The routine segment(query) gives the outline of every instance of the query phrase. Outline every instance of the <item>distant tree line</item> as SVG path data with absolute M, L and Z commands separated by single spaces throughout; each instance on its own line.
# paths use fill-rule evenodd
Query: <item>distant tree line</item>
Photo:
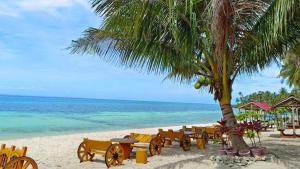
M 300 97 L 300 90 L 295 88 L 290 91 L 290 92 L 285 88 L 281 88 L 278 92 L 262 91 L 255 92 L 248 95 L 243 95 L 242 92 L 238 92 L 239 96 L 240 97 L 236 98 L 236 103 L 239 105 L 244 104 L 251 101 L 264 101 L 272 105 L 284 99 L 290 95 L 294 95 L 295 96 Z

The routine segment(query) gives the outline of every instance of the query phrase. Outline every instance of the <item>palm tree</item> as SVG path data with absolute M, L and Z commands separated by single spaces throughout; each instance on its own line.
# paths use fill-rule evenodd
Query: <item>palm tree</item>
M 289 51 L 286 55 L 285 59 L 283 60 L 283 64 L 282 68 L 280 72 L 280 76 L 285 80 L 286 80 L 289 85 L 292 86 L 296 86 L 294 87 L 300 89 L 300 44 Z
M 237 122 L 234 115 L 231 103 L 232 84 L 237 76 L 243 74 L 251 74 L 264 68 L 283 55 L 287 46 L 294 44 L 300 33 L 299 25 L 300 21 L 299 0 L 292 0 L 286 1 L 276 0 L 185 0 L 111 0 L 92 0 L 92 6 L 96 13 L 103 18 L 103 22 L 99 28 L 88 28 L 81 37 L 73 42 L 70 48 L 73 53 L 88 53 L 97 54 L 107 61 L 115 63 L 125 67 L 140 69 L 159 74 L 167 74 L 167 78 L 190 83 L 196 81 L 195 88 L 208 88 L 220 105 L 226 125 L 230 128 L 231 140 L 234 149 L 238 150 L 247 149 L 248 147 L 244 140 L 236 134 L 235 129 Z

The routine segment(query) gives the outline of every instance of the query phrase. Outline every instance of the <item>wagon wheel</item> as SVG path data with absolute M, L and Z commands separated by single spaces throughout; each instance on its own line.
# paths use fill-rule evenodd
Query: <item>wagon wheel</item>
M 113 144 L 109 146 L 106 152 L 105 157 L 105 161 L 106 165 L 108 168 L 112 166 L 121 165 L 123 161 L 124 157 L 124 151 L 122 147 L 118 144 Z
M 189 136 L 185 135 L 182 137 L 182 138 L 181 142 L 183 150 L 186 151 L 190 150 L 191 144 L 191 140 Z
M 158 155 L 162 152 L 161 151 L 163 143 L 162 139 L 158 137 L 154 137 L 150 142 L 149 148 L 150 154 L 151 156 Z
M 165 143 L 165 138 L 163 138 L 158 132 L 157 137 L 160 138 L 161 142 L 161 147 L 164 147 Z
M 91 153 L 91 151 L 83 141 L 79 146 L 77 152 L 78 157 L 80 160 L 80 162 L 88 161 L 92 161 L 93 158 L 95 154 Z
M 38 167 L 36 163 L 32 158 L 26 157 L 18 157 L 20 158 L 16 158 L 8 163 L 4 168 L 5 169 L 38 169 Z
M 2 154 L 1 156 L 0 154 L 0 169 L 2 166 L 2 168 L 7 164 L 7 160 L 8 158 L 6 154 Z

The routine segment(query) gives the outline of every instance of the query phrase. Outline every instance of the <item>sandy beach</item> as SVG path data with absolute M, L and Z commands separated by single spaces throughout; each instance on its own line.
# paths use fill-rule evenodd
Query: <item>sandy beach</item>
M 108 140 L 111 138 L 115 138 L 122 137 L 131 132 L 146 133 L 152 134 L 157 133 L 157 128 L 146 128 L 144 129 L 135 129 L 115 131 L 87 133 L 66 135 L 40 137 L 21 139 L 5 140 L 1 140 L 0 143 L 9 145 L 13 144 L 19 147 L 26 146 L 28 147 L 28 155 L 36 160 L 40 169 L 82 169 L 105 168 L 104 158 L 97 155 L 93 162 L 89 162 L 79 163 L 79 161 L 76 154 L 78 146 L 84 137 L 100 140 Z M 134 158 L 124 161 L 122 166 L 112 168 L 127 169 L 138 169 L 142 168 L 149 169 L 190 169 L 198 168 L 213 169 L 224 168 L 208 159 L 213 155 L 217 155 L 219 145 L 210 143 L 205 150 L 198 150 L 194 142 L 190 151 L 185 152 L 175 143 L 171 146 L 163 148 L 161 155 L 152 157 L 148 156 L 148 164 L 136 164 Z M 251 169 L 282 169 L 299 168 L 300 164 L 300 139 L 285 139 L 279 138 L 279 134 L 276 130 L 262 133 L 262 144 L 267 147 L 269 152 L 278 156 L 278 160 L 276 163 L 266 162 L 256 162 L 244 168 Z M 172 126 L 170 127 L 162 127 L 165 129 L 178 129 L 182 126 Z M 206 126 L 212 124 L 193 124 L 200 126 Z

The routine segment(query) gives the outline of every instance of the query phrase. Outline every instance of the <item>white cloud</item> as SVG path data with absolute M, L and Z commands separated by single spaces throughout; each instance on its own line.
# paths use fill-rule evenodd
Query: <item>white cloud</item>
M 58 13 L 58 9 L 71 7 L 75 5 L 79 5 L 85 8 L 86 9 L 90 9 L 89 0 L 8 0 L 0 2 L 0 15 L 3 15 L 15 17 L 20 16 L 20 13 L 25 11 L 36 12 L 45 12 L 49 14 L 53 14 L 57 15 Z
M 8 3 L 4 3 L 3 1 L 1 2 L 0 3 L 0 16 L 2 15 L 6 16 L 17 17 L 19 16 L 19 14 L 16 9 L 12 8 L 14 7 Z

